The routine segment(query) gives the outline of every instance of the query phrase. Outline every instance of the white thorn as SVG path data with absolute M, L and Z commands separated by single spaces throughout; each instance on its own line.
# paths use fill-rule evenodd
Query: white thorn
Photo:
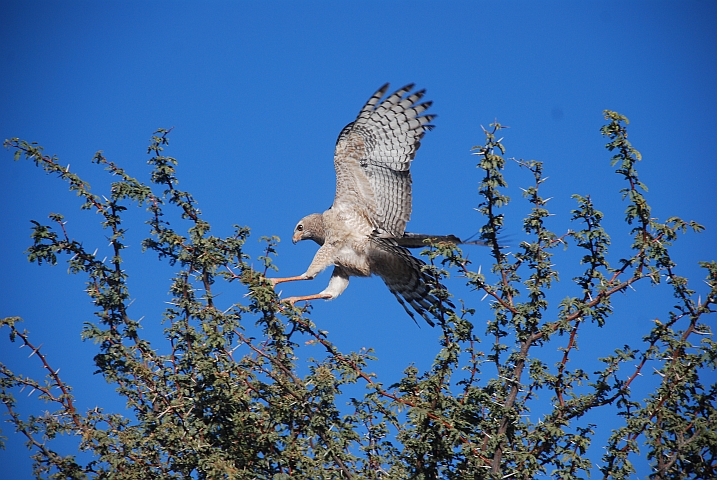
M 36 354 L 41 348 L 43 344 L 40 344 L 39 346 L 34 349 L 28 357 L 29 358 Z

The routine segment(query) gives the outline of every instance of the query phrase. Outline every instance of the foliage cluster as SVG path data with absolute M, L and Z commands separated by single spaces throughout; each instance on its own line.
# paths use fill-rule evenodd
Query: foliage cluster
M 674 217 L 661 224 L 652 216 L 635 166 L 640 156 L 627 139 L 627 118 L 606 110 L 603 131 L 617 174 L 625 178 L 626 222 L 632 227 L 632 249 L 614 266 L 607 261 L 610 238 L 601 225 L 603 216 L 588 197 L 575 195 L 574 230 L 559 235 L 547 229 L 548 199 L 542 198 L 543 164 L 535 161 L 519 161 L 535 181 L 523 192 L 532 209 L 522 223 L 528 239 L 511 255 L 499 244 L 505 220 L 499 209 L 508 202 L 503 174 L 506 160 L 498 122 L 485 131 L 486 143 L 473 149 L 481 173 L 479 210 L 487 221 L 481 232 L 494 260 L 490 275 L 475 270 L 455 245 L 437 244 L 426 250 L 428 268 L 438 277 L 457 270 L 490 303 L 491 319 L 483 332 L 470 321 L 476 310 L 466 307 L 449 311 L 436 336 L 441 348 L 428 371 L 407 366 L 404 376 L 389 386 L 371 372 L 372 351 L 341 352 L 312 321 L 307 309 L 280 303 L 265 276 L 272 268 L 277 238 L 266 238 L 266 252 L 257 271 L 244 250 L 250 229 L 237 226 L 231 237 L 215 237 L 190 194 L 177 188 L 176 159 L 165 155 L 169 130 L 156 131 L 150 145 L 151 183 L 144 184 L 98 152 L 93 159 L 114 177 L 109 198 L 92 194 L 88 184 L 37 145 L 13 138 L 4 145 L 64 181 L 83 201 L 82 208 L 98 213 L 114 254 L 103 261 L 68 233 L 62 215 L 52 213 L 50 225 L 34 222 L 29 260 L 53 265 L 66 256 L 71 273 L 84 275 L 97 319 L 84 325 L 83 338 L 97 343 L 96 368 L 126 400 L 133 419 L 97 408 L 80 413 L 71 389 L 14 316 L 1 320 L 12 341 L 29 348 L 47 372 L 46 379 L 28 378 L 0 364 L 0 395 L 15 430 L 27 438 L 37 476 L 56 478 L 232 478 L 299 479 L 303 478 L 528 479 L 543 475 L 572 480 L 598 471 L 606 478 L 627 478 L 635 471 L 630 459 L 642 454 L 651 460 L 654 478 L 717 478 L 717 385 L 704 382 L 716 367 L 717 349 L 705 320 L 717 299 L 717 262 L 705 262 L 707 290 L 700 298 L 676 272 L 668 247 L 687 229 L 701 230 L 700 225 Z M 593 373 L 579 367 L 578 334 L 589 323 L 602 327 L 615 318 L 610 299 L 638 282 L 667 283 L 673 290 L 676 306 L 647 333 L 640 348 L 620 346 Z M 177 269 L 169 290 L 173 298 L 163 314 L 165 346 L 152 345 L 128 310 L 131 299 L 123 257 L 127 207 L 133 204 L 146 206 L 150 233 L 142 246 Z M 552 261 L 557 248 L 571 244 L 582 252 L 581 274 L 573 279 L 573 291 L 556 306 L 546 299 L 558 276 Z M 599 462 L 586 458 L 596 427 L 579 419 L 598 408 L 608 408 L 623 421 L 610 437 Z M 24 418 L 17 412 L 16 392 L 32 388 L 55 409 L 47 415 Z M 79 435 L 79 449 L 93 453 L 88 464 L 53 451 L 52 440 L 61 434 Z M 224 311 L 215 304 L 217 282 L 240 282 L 248 295 Z M 660 377 L 655 389 L 645 399 L 635 399 L 630 388 L 649 367 Z M 297 347 L 308 339 L 325 350 L 325 357 L 302 364 L 297 358 Z M 528 415 L 540 392 L 550 396 L 552 405 L 536 422 Z M 354 384 L 365 384 L 367 394 L 346 404 L 342 392 Z M 172 207 L 182 214 L 184 232 L 168 224 L 164 212 Z M 554 365 L 544 359 L 547 350 L 560 357 Z

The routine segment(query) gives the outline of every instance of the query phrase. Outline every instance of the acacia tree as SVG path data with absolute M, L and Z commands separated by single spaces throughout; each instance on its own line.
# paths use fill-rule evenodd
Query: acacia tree
M 606 478 L 627 478 L 635 471 L 630 460 L 644 454 L 652 463 L 654 478 L 717 478 L 717 384 L 704 384 L 715 368 L 717 349 L 703 317 L 713 311 L 717 292 L 717 262 L 704 262 L 707 288 L 699 297 L 677 273 L 668 248 L 686 229 L 702 230 L 700 225 L 673 217 L 661 224 L 653 218 L 635 167 L 640 155 L 627 140 L 627 118 L 606 110 L 603 131 L 616 173 L 625 179 L 626 221 L 631 227 L 632 247 L 616 265 L 607 261 L 610 239 L 590 198 L 575 195 L 574 230 L 559 235 L 546 228 L 547 200 L 542 197 L 543 165 L 535 161 L 518 161 L 531 173 L 535 183 L 524 191 L 532 209 L 522 223 L 528 238 L 510 255 L 500 243 L 503 226 L 505 147 L 497 137 L 502 125 L 492 124 L 483 146 L 473 147 L 482 173 L 479 210 L 487 220 L 481 231 L 494 259 L 490 275 L 475 271 L 456 245 L 436 244 L 425 250 L 428 271 L 439 279 L 449 271 L 461 273 L 480 296 L 490 297 L 491 318 L 484 332 L 470 321 L 476 311 L 460 301 L 461 309 L 447 310 L 438 340 L 441 348 L 428 371 L 408 366 L 400 379 L 380 379 L 371 372 L 371 351 L 341 352 L 312 321 L 306 309 L 280 303 L 265 275 L 272 268 L 277 238 L 266 238 L 266 253 L 257 259 L 263 267 L 256 271 L 244 249 L 250 229 L 238 226 L 229 238 L 214 237 L 189 193 L 177 189 L 176 159 L 165 155 L 169 130 L 156 131 L 148 150 L 153 174 L 146 185 L 98 152 L 93 159 L 114 177 L 109 198 L 90 193 L 89 185 L 37 145 L 13 138 L 4 146 L 62 180 L 85 201 L 81 207 L 99 214 L 113 253 L 109 260 L 101 260 L 68 232 L 61 215 L 52 213 L 50 226 L 34 221 L 28 259 L 42 265 L 66 257 L 71 273 L 83 275 L 98 318 L 85 324 L 83 338 L 97 343 L 96 368 L 123 396 L 134 415 L 129 417 L 96 408 L 80 413 L 70 388 L 15 316 L 1 320 L 12 341 L 28 347 L 47 372 L 46 379 L 31 379 L 1 365 L 0 394 L 16 431 L 27 437 L 36 475 L 52 478 L 303 478 L 528 479 L 543 475 L 572 480 L 598 471 Z M 123 258 L 127 205 L 146 205 L 150 233 L 142 247 L 177 269 L 170 287 L 172 300 L 164 313 L 164 345 L 152 345 L 127 309 L 131 298 Z M 636 283 L 668 284 L 677 305 L 645 335 L 639 348 L 618 345 L 613 355 L 598 360 L 603 367 L 590 374 L 577 348 L 578 332 L 591 322 L 600 327 L 620 317 L 611 307 L 611 298 Z M 553 306 L 546 298 L 557 277 L 552 258 L 567 244 L 582 251 L 581 272 L 564 291 L 564 300 Z M 608 437 L 601 460 L 585 458 L 596 427 L 578 420 L 595 409 L 609 409 L 622 424 Z M 17 411 L 16 391 L 30 387 L 56 409 L 48 415 L 23 418 Z M 61 434 L 79 434 L 79 448 L 93 455 L 88 463 L 53 451 L 52 440 Z M 213 292 L 223 282 L 240 282 L 248 293 L 242 301 L 220 310 Z M 648 367 L 660 377 L 647 398 L 635 398 L 630 390 Z M 295 350 L 308 339 L 325 350 L 325 357 L 301 364 Z M 342 389 L 364 383 L 367 393 L 343 405 Z M 182 231 L 169 225 L 164 213 L 177 208 L 183 220 Z M 537 403 L 538 392 L 552 397 L 550 407 Z M 557 364 L 548 364 L 547 352 L 560 355 Z M 537 422 L 525 414 L 532 409 L 542 414 Z

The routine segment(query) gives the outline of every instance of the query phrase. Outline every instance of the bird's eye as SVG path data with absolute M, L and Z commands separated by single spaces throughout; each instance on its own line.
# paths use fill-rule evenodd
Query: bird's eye
M 303 225 L 299 224 L 300 225 L 297 225 L 296 229 L 299 231 L 303 231 L 304 228 Z

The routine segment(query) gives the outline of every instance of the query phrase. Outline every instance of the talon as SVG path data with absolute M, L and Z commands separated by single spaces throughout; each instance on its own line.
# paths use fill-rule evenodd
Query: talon
M 271 283 L 273 288 L 275 288 L 277 284 L 293 281 L 303 280 L 307 280 L 309 278 L 302 276 L 294 276 L 296 277 L 276 278 L 264 278 Z
M 299 297 L 288 297 L 284 299 L 283 298 L 282 302 L 286 302 L 288 303 L 293 307 L 297 301 L 299 301 L 302 299 Z
M 316 300 L 320 299 L 329 300 L 333 298 L 332 296 L 328 294 L 322 293 L 318 294 L 303 296 L 288 297 L 282 300 L 282 302 L 289 302 L 293 307 L 296 302 L 303 301 L 307 301 Z

